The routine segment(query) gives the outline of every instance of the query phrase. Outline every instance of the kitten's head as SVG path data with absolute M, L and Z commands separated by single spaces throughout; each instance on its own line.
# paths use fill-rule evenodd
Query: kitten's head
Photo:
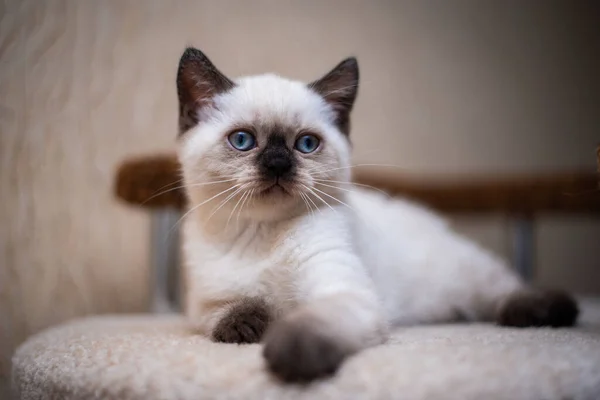
M 219 207 L 231 216 L 233 212 L 262 219 L 275 219 L 284 214 L 306 207 L 323 206 L 325 202 L 334 204 L 342 192 L 339 188 L 349 181 L 350 144 L 348 138 L 350 125 L 349 118 L 358 89 L 358 66 L 355 58 L 344 60 L 323 77 L 309 84 L 293 81 L 274 75 L 253 76 L 232 80 L 221 73 L 201 51 L 188 47 L 180 61 L 177 78 L 179 105 L 180 156 L 187 193 L 193 206 L 206 202 L 201 208 L 211 212 Z

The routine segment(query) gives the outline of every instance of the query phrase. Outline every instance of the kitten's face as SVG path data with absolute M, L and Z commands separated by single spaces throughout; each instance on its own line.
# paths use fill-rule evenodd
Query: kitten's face
M 350 148 L 348 139 L 349 115 L 356 93 L 358 81 L 358 70 L 354 59 L 347 60 L 322 79 L 309 85 L 272 75 L 253 76 L 231 81 L 216 70 L 199 50 L 188 49 L 182 58 L 178 78 L 181 143 L 179 154 L 183 169 L 185 185 L 192 207 L 207 202 L 200 206 L 204 212 L 236 217 L 252 217 L 256 219 L 275 219 L 294 211 L 324 206 L 324 202 L 335 204 L 340 192 L 348 188 L 344 183 L 349 181 Z

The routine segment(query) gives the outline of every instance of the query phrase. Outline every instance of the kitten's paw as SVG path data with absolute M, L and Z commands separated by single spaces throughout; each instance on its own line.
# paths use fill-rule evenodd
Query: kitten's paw
M 497 316 L 497 323 L 504 326 L 521 327 L 539 327 L 543 326 L 558 327 L 574 326 L 579 312 L 576 301 L 568 293 L 560 291 L 524 291 L 516 293 L 509 297 L 501 307 Z
M 263 300 L 257 299 L 244 299 L 233 306 L 223 318 L 219 322 L 213 331 L 212 336 L 213 340 L 217 342 L 234 343 L 256 343 L 260 341 L 269 324 L 271 317 L 267 304 Z
M 307 382 L 334 374 L 345 358 L 351 354 L 348 346 L 344 346 L 340 341 L 323 333 L 322 329 L 313 322 L 300 319 L 292 321 L 285 319 L 274 324 L 265 336 L 263 355 L 271 372 L 283 381 L 290 382 Z

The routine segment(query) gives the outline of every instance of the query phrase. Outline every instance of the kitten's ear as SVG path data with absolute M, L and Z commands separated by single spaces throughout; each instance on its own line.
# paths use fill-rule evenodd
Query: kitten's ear
M 182 134 L 194 126 L 199 122 L 199 112 L 202 107 L 210 106 L 215 95 L 226 91 L 234 87 L 234 83 L 219 71 L 205 55 L 200 50 L 190 47 L 184 51 L 180 60 L 177 75 L 177 87 L 179 102 L 179 134 Z
M 342 133 L 348 135 L 350 128 L 350 113 L 353 107 L 358 92 L 359 76 L 359 70 L 356 58 L 350 57 L 340 63 L 322 78 L 309 84 L 308 86 L 322 96 L 333 108 L 336 113 L 338 127 Z

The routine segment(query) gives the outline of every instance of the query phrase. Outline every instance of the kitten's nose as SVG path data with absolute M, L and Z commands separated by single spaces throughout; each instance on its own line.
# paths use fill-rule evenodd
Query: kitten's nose
M 270 178 L 280 178 L 290 173 L 292 169 L 292 163 L 289 157 L 275 157 L 265 162 L 265 171 Z
M 268 138 L 265 148 L 258 156 L 257 160 L 260 172 L 263 177 L 269 180 L 284 178 L 282 179 L 290 178 L 294 173 L 296 166 L 293 152 L 287 147 L 285 137 L 274 134 Z

